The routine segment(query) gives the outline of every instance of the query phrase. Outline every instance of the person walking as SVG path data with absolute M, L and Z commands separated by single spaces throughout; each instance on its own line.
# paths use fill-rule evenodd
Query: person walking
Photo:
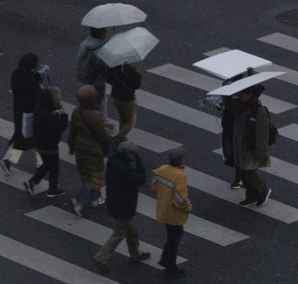
M 235 102 L 234 106 L 235 118 L 233 139 L 235 164 L 242 170 L 242 177 L 243 183 L 246 189 L 246 198 L 238 205 L 245 207 L 255 204 L 259 206 L 263 205 L 267 200 L 271 193 L 271 189 L 267 187 L 266 183 L 260 177 L 258 173 L 258 168 L 269 167 L 270 165 L 269 147 L 268 143 L 269 139 L 269 115 L 266 109 L 260 105 L 258 99 L 259 94 L 257 85 L 244 90 L 234 96 Z M 252 111 L 256 111 L 255 121 L 251 120 Z
M 11 163 L 18 164 L 23 152 L 34 148 L 33 141 L 33 137 L 25 138 L 22 132 L 23 113 L 33 113 L 39 94 L 41 90 L 40 85 L 42 77 L 48 69 L 43 67 L 38 73 L 36 70 L 38 63 L 38 56 L 35 54 L 30 52 L 23 55 L 19 61 L 18 68 L 13 71 L 10 80 L 13 96 L 13 105 L 14 127 L 14 133 L 8 145 L 8 149 L 0 163 L 3 170 L 7 175 L 11 175 L 11 168 L 10 170 Z M 38 152 L 35 152 L 36 162 L 37 169 L 42 164 L 42 160 Z
M 58 145 L 62 137 L 62 133 L 66 130 L 68 122 L 68 116 L 63 109 L 56 110 L 54 104 L 54 99 L 57 95 L 52 94 L 52 89 L 48 88 L 41 91 L 39 99 L 34 111 L 33 118 L 33 137 L 35 149 L 42 156 L 43 163 L 37 170 L 32 178 L 24 182 L 25 189 L 33 198 L 34 194 L 34 186 L 39 184 L 45 175 L 49 172 L 49 189 L 47 194 L 47 198 L 51 198 L 64 195 L 66 191 L 58 189 L 59 167 L 59 150 Z M 55 87 L 53 89 L 57 90 L 59 88 Z
M 94 85 L 96 89 L 98 94 L 97 99 L 97 105 L 98 109 L 104 118 L 105 122 L 109 128 L 113 129 L 113 125 L 108 123 L 107 122 L 108 108 L 107 110 L 108 97 L 105 91 L 106 89 L 106 75 L 108 67 L 102 60 L 94 54 L 102 47 L 104 40 L 106 36 L 106 28 L 98 28 L 90 27 L 90 32 L 91 36 L 87 36 L 84 41 L 81 42 L 78 53 L 76 61 L 76 74 L 77 80 L 85 84 Z
M 141 76 L 137 69 L 132 66 L 128 64 L 123 65 L 114 67 L 109 69 L 107 77 L 107 81 L 112 87 L 111 96 L 119 115 L 119 133 L 115 136 L 113 140 L 114 144 L 114 148 L 117 149 L 118 145 L 122 142 L 127 140 L 127 135 L 132 128 L 136 125 L 137 117 L 136 111 L 136 107 L 135 90 L 140 88 L 141 84 Z
M 71 119 L 70 130 L 68 138 L 69 153 L 72 155 L 75 154 L 77 168 L 81 179 L 82 187 L 80 191 L 70 200 L 70 206 L 78 216 L 82 216 L 81 210 L 84 208 L 95 207 L 105 202 L 101 195 L 100 189 L 105 185 L 105 167 L 104 163 L 105 147 L 105 141 L 109 134 L 110 130 L 105 126 L 103 117 L 97 108 L 97 98 L 98 94 L 94 85 L 85 85 L 78 90 L 77 97 L 80 106 L 74 109 Z
M 131 142 L 126 141 L 121 143 L 119 146 L 118 152 L 108 160 L 106 172 L 106 184 L 107 206 L 108 213 L 114 220 L 114 229 L 113 233 L 98 253 L 94 257 L 95 262 L 100 270 L 103 272 L 109 271 L 107 261 L 120 242 L 125 238 L 127 243 L 130 256 L 132 262 L 136 262 L 149 259 L 151 254 L 146 252 L 142 252 L 139 248 L 139 239 L 134 217 L 136 213 L 138 194 L 138 188 L 144 185 L 146 177 L 145 169 L 141 160 L 137 152 L 137 146 Z
M 187 181 L 183 171 L 183 165 L 186 153 L 186 149 L 181 147 L 170 150 L 168 155 L 169 159 L 169 164 L 163 165 L 156 170 L 152 182 L 152 191 L 156 194 L 157 198 L 156 209 L 157 219 L 160 223 L 165 224 L 167 232 L 167 239 L 159 264 L 166 268 L 164 272 L 164 278 L 168 280 L 185 277 L 185 271 L 177 268 L 176 260 L 178 252 L 179 243 L 183 235 L 183 226 L 187 221 L 189 212 L 192 210 L 192 205 L 188 197 Z

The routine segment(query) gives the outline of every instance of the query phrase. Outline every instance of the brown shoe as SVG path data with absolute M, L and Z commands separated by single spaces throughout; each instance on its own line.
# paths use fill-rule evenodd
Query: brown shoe
M 138 262 L 140 261 L 149 259 L 151 255 L 150 253 L 146 253 L 142 252 L 137 258 L 131 258 L 131 261 L 134 262 Z

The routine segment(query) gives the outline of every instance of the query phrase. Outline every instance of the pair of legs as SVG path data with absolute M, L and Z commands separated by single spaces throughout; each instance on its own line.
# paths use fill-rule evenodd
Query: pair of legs
M 98 190 L 92 190 L 85 188 L 87 187 L 82 187 L 78 194 L 74 197 L 77 201 L 80 204 L 85 208 L 89 207 L 91 205 L 92 207 L 92 203 L 100 198 L 101 198 L 101 193 L 100 189 Z
M 118 112 L 119 116 L 119 134 L 117 135 L 121 140 L 122 141 L 126 141 L 127 139 L 127 135 L 132 128 L 136 125 L 137 118 L 136 111 L 136 104 L 134 100 L 126 101 L 122 101 L 114 99 L 114 104 Z
M 260 206 L 262 205 L 266 202 L 268 198 L 271 193 L 271 189 L 268 188 L 266 184 L 260 177 L 258 174 L 258 170 L 256 169 L 254 170 L 242 170 L 242 175 L 243 183 L 246 189 L 246 198 L 242 203 L 241 201 L 239 205 L 246 206 L 253 204 L 257 204 L 255 205 Z
M 178 226 L 167 224 L 166 223 L 167 236 L 167 240 L 165 245 L 164 248 L 161 259 L 159 263 L 162 266 L 166 267 L 165 274 L 167 274 L 171 276 L 175 276 L 177 274 L 178 268 L 177 270 L 176 260 L 178 252 L 178 249 L 179 243 L 183 235 L 183 226 Z
M 125 238 L 127 244 L 131 259 L 136 261 L 142 253 L 139 249 L 139 239 L 134 217 L 129 219 L 114 219 L 114 229 L 113 233 L 98 253 L 93 257 L 97 262 L 101 264 L 105 264 L 110 257 L 121 241 Z
M 47 195 L 47 197 L 51 197 L 60 196 L 65 194 L 65 191 L 59 190 L 58 189 L 59 167 L 59 156 L 58 152 L 55 154 L 47 155 L 40 153 L 43 163 L 37 170 L 33 177 L 28 181 L 24 183 L 26 189 L 30 194 L 32 197 L 34 194 L 34 186 L 39 184 L 46 174 L 49 173 L 49 189 Z
M 9 174 L 10 174 L 10 163 L 18 164 L 19 161 L 24 151 L 22 150 L 17 149 L 13 148 L 13 144 L 11 145 L 10 145 L 7 151 L 4 156 L 2 161 L 6 161 L 6 164 L 5 164 L 8 169 L 8 172 L 4 171 Z M 34 150 L 35 152 L 36 164 L 36 168 L 38 168 L 43 164 L 43 160 L 41 156 L 38 152 Z

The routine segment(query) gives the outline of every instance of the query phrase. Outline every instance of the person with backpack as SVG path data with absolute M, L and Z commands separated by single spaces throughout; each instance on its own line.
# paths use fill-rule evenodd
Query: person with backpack
M 135 67 L 128 64 L 117 66 L 109 69 L 107 76 L 107 81 L 112 87 L 111 96 L 119 115 L 119 132 L 113 139 L 114 147 L 116 151 L 118 146 L 122 142 L 127 140 L 127 135 L 132 128 L 136 125 L 137 118 L 136 109 L 135 90 L 140 88 L 142 78 L 140 74 Z
M 106 75 L 108 67 L 102 60 L 95 55 L 95 52 L 99 50 L 103 44 L 106 34 L 106 28 L 99 28 L 90 27 L 90 32 L 91 36 L 87 36 L 83 42 L 81 42 L 78 53 L 76 63 L 76 79 L 81 82 L 88 85 L 94 85 L 96 89 L 98 94 L 97 103 L 98 109 L 104 118 L 105 122 L 107 122 L 107 107 L 108 97 L 105 92 L 106 88 L 105 86 L 106 82 Z M 108 127 L 113 128 L 113 125 L 107 124 Z
M 245 207 L 255 204 L 259 206 L 263 205 L 267 200 L 271 193 L 271 190 L 261 178 L 258 173 L 258 168 L 268 167 L 270 166 L 269 141 L 269 132 L 270 120 L 268 112 L 266 108 L 259 105 L 258 97 L 259 95 L 255 85 L 240 92 L 232 97 L 234 101 L 233 109 L 235 116 L 233 142 L 234 154 L 234 162 L 242 171 L 242 178 L 246 191 L 246 198 L 238 205 Z M 252 112 L 255 112 L 255 121 L 251 122 L 251 116 Z

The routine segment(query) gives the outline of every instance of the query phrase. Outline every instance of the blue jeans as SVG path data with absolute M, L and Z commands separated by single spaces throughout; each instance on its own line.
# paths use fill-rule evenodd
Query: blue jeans
M 99 190 L 90 190 L 84 187 L 82 187 L 78 194 L 75 197 L 75 198 L 79 204 L 80 203 L 84 208 L 89 207 L 90 203 L 95 200 L 101 197 L 101 191 Z

